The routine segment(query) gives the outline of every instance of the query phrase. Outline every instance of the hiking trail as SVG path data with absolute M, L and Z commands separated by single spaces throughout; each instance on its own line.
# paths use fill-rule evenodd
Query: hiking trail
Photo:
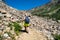
M 27 33 L 25 32 L 20 35 L 19 36 L 17 39 L 18 40 L 47 40 L 47 39 L 43 34 L 43 33 L 38 31 L 35 29 L 28 28 L 28 32 L 30 33 Z

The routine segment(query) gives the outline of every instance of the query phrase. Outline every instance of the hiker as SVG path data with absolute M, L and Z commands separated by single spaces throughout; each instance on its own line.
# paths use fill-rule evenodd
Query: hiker
M 24 24 L 25 32 L 27 32 L 28 34 L 27 28 L 31 25 L 29 23 L 30 21 L 29 16 L 26 16 L 24 20 Z

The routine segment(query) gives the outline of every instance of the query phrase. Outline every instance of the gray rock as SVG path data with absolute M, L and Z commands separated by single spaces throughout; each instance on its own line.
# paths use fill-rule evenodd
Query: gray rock
M 4 14 L 0 13 L 0 17 L 4 16 L 2 15 Z
M 10 36 L 6 33 L 4 33 L 3 36 L 4 38 L 8 38 Z

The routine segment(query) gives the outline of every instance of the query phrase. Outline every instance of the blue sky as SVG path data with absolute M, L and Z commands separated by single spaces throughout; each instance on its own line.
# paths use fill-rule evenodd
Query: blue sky
M 49 0 L 5 0 L 5 3 L 10 6 L 12 6 L 12 7 L 17 9 L 20 10 L 29 10 L 36 7 L 43 5 L 51 1 Z

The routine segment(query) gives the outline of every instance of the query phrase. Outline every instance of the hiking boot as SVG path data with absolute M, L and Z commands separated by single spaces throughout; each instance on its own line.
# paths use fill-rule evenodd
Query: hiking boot
M 28 33 L 28 31 L 25 32 Z
M 27 33 L 29 32 L 25 30 L 26 34 Z

